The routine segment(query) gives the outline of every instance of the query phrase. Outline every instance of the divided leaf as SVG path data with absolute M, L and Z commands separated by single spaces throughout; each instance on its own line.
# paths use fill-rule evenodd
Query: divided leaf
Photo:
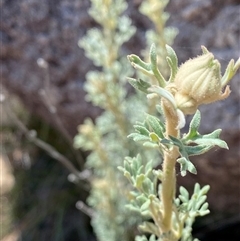
M 195 167 L 191 161 L 184 157 L 180 157 L 182 158 L 177 159 L 177 161 L 180 165 L 180 167 L 181 175 L 184 176 L 187 174 L 187 170 L 188 171 L 194 174 L 197 174 L 197 171 Z
M 141 91 L 145 93 L 148 93 L 148 88 L 152 87 L 151 86 L 151 84 L 141 79 L 128 78 L 129 83 L 136 89 Z
M 201 149 L 200 147 L 198 151 L 196 148 L 196 152 L 190 155 L 198 155 L 204 153 L 215 146 L 222 148 L 228 149 L 228 147 L 225 141 L 224 141 L 219 138 L 222 129 L 218 129 L 209 134 L 201 135 L 198 131 L 200 124 L 201 117 L 200 112 L 201 111 L 197 110 L 190 124 L 189 128 L 189 132 L 182 138 L 182 142 L 187 145 L 192 144 L 194 144 L 201 145 Z
M 134 124 L 135 131 L 138 133 L 132 133 L 127 137 L 132 139 L 137 142 L 142 142 L 144 146 L 154 148 L 158 148 L 161 141 L 164 137 L 165 128 L 163 124 L 157 117 L 147 114 L 146 113 L 146 118 L 144 122 L 143 123 L 139 123 L 139 121 L 135 126 Z
M 150 75 L 152 76 L 153 74 L 151 68 L 151 64 L 149 63 L 147 63 L 141 60 L 137 55 L 132 54 L 127 56 L 128 59 L 131 63 L 133 67 L 139 70 L 145 74 L 146 75 Z
M 190 216 L 188 217 L 190 218 L 194 218 L 198 216 L 203 216 L 209 213 L 208 207 L 208 203 L 206 201 L 207 197 L 206 195 L 210 188 L 210 186 L 209 185 L 205 185 L 205 186 L 201 188 L 199 184 L 197 182 L 194 187 L 194 191 L 190 199 L 188 191 L 185 188 L 181 186 L 180 188 L 180 192 L 179 197 L 174 201 L 178 204 L 180 199 L 181 203 L 178 210 L 182 210 L 182 212 Z

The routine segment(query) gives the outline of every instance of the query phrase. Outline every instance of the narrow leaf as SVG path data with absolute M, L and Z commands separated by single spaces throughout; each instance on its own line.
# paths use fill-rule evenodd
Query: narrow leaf
M 172 94 L 168 91 L 163 88 L 162 88 L 158 86 L 154 85 L 152 86 L 148 89 L 150 92 L 157 93 L 159 96 L 164 98 L 168 100 L 170 104 L 175 108 L 173 109 L 177 109 L 176 103 L 174 98 Z
M 167 62 L 170 68 L 171 72 L 169 80 L 169 82 L 173 82 L 174 79 L 176 75 L 178 68 L 178 60 L 177 56 L 175 52 L 170 46 L 166 45 L 167 53 L 168 53 Z
M 132 138 L 135 142 L 140 142 L 149 141 L 150 140 L 149 137 L 148 137 L 144 135 L 142 135 L 138 133 L 133 133 L 129 135 L 128 134 L 128 138 Z
M 141 125 L 134 125 L 135 130 L 140 134 L 145 136 L 149 136 L 149 132 L 150 133 L 147 129 L 147 128 Z
M 148 93 L 148 90 L 147 89 L 152 85 L 150 84 L 149 83 L 145 81 L 140 79 L 128 78 L 127 78 L 129 83 L 136 89 L 141 91 L 145 93 Z
M 154 142 L 159 142 L 159 138 L 157 134 L 156 136 L 156 133 L 152 132 L 149 134 L 150 139 Z
M 191 137 L 195 135 L 197 132 L 199 128 L 201 119 L 201 114 L 199 110 L 197 110 L 194 116 L 193 117 L 193 118 L 190 123 L 190 127 L 189 125 L 190 129 Z
M 203 139 L 198 139 L 194 141 L 194 143 L 199 144 L 202 146 L 204 145 L 207 146 L 211 147 L 209 149 L 213 148 L 214 146 L 218 146 L 225 149 L 229 149 L 227 143 L 224 141 L 220 139 L 211 139 L 201 138 Z M 202 153 L 204 153 L 203 151 Z
M 140 229 L 144 232 L 145 232 L 159 236 L 159 233 L 158 228 L 154 223 L 148 222 L 144 222 L 143 224 L 139 226 Z
M 137 175 L 136 180 L 135 188 L 136 186 L 136 188 L 140 188 L 142 184 L 142 182 L 143 182 L 145 177 L 144 174 L 139 174 L 141 175 Z
M 213 147 L 214 146 L 208 145 L 199 145 L 195 146 L 185 146 L 185 151 L 187 152 L 188 156 L 199 155 L 205 153 Z
M 179 190 L 181 195 L 188 201 L 189 199 L 189 194 L 187 190 L 187 189 L 182 186 L 181 185 Z
M 158 148 L 159 147 L 157 143 L 154 143 L 152 142 L 147 141 L 143 143 L 143 146 L 149 148 Z
M 147 114 L 146 122 L 149 126 L 149 130 L 155 132 L 160 138 L 164 138 L 163 132 L 164 130 L 163 131 L 163 126 L 161 122 L 160 123 L 159 119 L 151 115 Z
M 161 87 L 165 87 L 166 85 L 166 81 L 163 76 L 158 69 L 157 63 L 157 59 L 156 48 L 154 44 L 153 43 L 150 49 L 150 55 L 151 67 L 152 71 L 154 74 L 154 75 L 158 81 L 158 82 Z
M 149 63 L 147 63 L 141 60 L 137 55 L 132 54 L 127 56 L 128 59 L 131 63 L 133 67 L 139 70 L 145 74 L 148 75 L 152 76 L 153 74 L 153 73 L 151 69 L 151 64 Z
M 177 161 L 180 165 L 180 169 L 182 177 L 183 176 L 185 176 L 187 172 L 188 171 L 194 174 L 197 174 L 197 171 L 195 167 L 189 160 L 184 157 L 180 157 L 182 158 L 177 159 Z

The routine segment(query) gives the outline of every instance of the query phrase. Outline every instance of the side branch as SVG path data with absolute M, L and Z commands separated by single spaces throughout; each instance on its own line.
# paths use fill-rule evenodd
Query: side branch
M 78 171 L 68 158 L 63 155 L 56 150 L 55 148 L 43 141 L 38 138 L 37 138 L 36 134 L 37 134 L 35 130 L 28 130 L 27 128 L 11 109 L 11 108 L 7 102 L 7 100 L 5 100 L 5 107 L 7 114 L 20 130 L 21 130 L 28 140 L 32 142 L 37 146 L 47 152 L 50 156 L 58 161 L 72 173 L 76 176 L 77 179 L 82 180 L 87 178 L 87 177 L 84 172 L 82 173 Z

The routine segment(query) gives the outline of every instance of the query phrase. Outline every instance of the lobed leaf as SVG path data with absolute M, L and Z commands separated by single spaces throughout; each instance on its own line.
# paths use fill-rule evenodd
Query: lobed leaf
M 144 223 L 140 225 L 139 228 L 144 232 L 145 232 L 156 235 L 157 236 L 159 236 L 159 232 L 158 229 L 159 229 L 155 224 L 151 222 L 145 222 L 147 221 L 143 222 Z
M 197 171 L 195 167 L 192 163 L 192 162 L 185 158 L 186 157 L 182 157 L 178 159 L 177 160 L 177 161 L 180 165 L 180 169 L 182 177 L 183 176 L 185 176 L 187 172 L 188 171 L 194 174 L 197 174 Z
M 187 146 L 183 147 L 185 148 L 185 150 L 189 156 L 198 155 L 202 154 L 206 152 L 212 148 L 214 146 L 208 145 L 199 145 L 195 146 Z
M 145 74 L 148 75 L 153 75 L 151 68 L 151 64 L 149 63 L 147 63 L 141 60 L 137 55 L 132 54 L 127 56 L 128 59 L 131 63 L 133 67 L 139 70 Z
M 141 79 L 127 78 L 129 83 L 136 89 L 141 91 L 145 93 L 148 93 L 148 88 L 151 87 L 151 86 L 152 85 L 147 82 Z

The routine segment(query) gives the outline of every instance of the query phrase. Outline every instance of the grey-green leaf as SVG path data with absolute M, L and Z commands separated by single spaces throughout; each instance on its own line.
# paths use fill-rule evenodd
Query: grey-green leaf
M 151 139 L 148 137 L 137 133 L 133 133 L 129 135 L 128 134 L 128 138 L 132 138 L 135 142 L 141 142 L 148 141 Z
M 128 82 L 136 89 L 141 91 L 145 93 L 148 93 L 148 88 L 151 87 L 151 84 L 141 79 L 128 78 Z
M 195 167 L 189 160 L 184 157 L 180 157 L 182 158 L 177 159 L 177 161 L 180 165 L 180 169 L 182 177 L 183 176 L 185 176 L 187 172 L 188 171 L 194 174 L 197 174 L 197 171 Z
M 163 131 L 164 131 L 163 126 L 163 125 L 160 121 L 159 119 L 154 116 L 147 114 L 146 122 L 149 126 L 149 130 L 155 132 L 160 138 L 164 138 Z

